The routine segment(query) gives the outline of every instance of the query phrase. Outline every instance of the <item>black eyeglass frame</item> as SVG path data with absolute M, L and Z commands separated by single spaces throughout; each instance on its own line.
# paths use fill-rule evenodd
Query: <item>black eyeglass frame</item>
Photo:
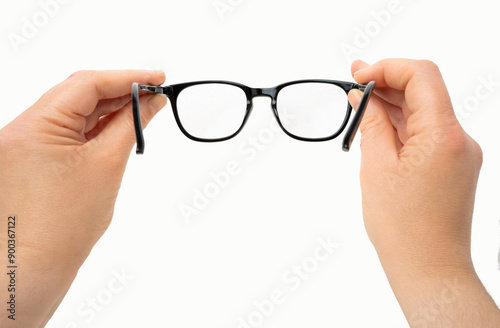
M 365 91 L 352 121 L 347 130 L 343 140 L 342 147 L 344 151 L 348 152 L 350 148 L 360 124 L 375 85 L 374 80 L 366 85 L 349 82 L 333 80 L 315 79 L 308 80 L 297 80 L 284 83 L 272 88 L 252 88 L 242 84 L 234 82 L 221 80 L 209 80 L 192 82 L 163 86 L 140 85 L 137 83 L 132 84 L 132 103 L 134 124 L 137 143 L 136 154 L 144 154 L 145 143 L 140 115 L 139 100 L 139 91 L 155 94 L 164 94 L 170 101 L 177 125 L 185 136 L 192 140 L 200 142 L 218 142 L 227 140 L 232 138 L 239 134 L 245 125 L 253 108 L 253 98 L 263 96 L 271 97 L 271 105 L 273 112 L 278 124 L 285 134 L 297 140 L 312 142 L 329 141 L 339 136 L 345 129 L 352 113 L 352 107 L 348 101 L 347 108 L 343 123 L 339 129 L 333 134 L 329 136 L 320 138 L 306 138 L 292 134 L 284 128 L 279 117 L 277 106 L 277 101 L 279 93 L 283 88 L 296 84 L 307 83 L 323 83 L 335 85 L 343 89 L 346 93 L 346 99 L 349 92 L 354 89 Z M 180 119 L 177 108 L 177 99 L 180 93 L 185 89 L 189 87 L 204 84 L 223 84 L 235 86 L 243 90 L 247 98 L 247 106 L 244 118 L 242 124 L 236 132 L 229 136 L 221 138 L 209 139 L 199 138 L 190 134 L 183 126 Z

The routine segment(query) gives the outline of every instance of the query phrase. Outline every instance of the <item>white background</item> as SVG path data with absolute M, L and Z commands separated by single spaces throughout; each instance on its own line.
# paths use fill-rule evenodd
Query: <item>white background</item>
M 358 136 L 350 153 L 342 153 L 340 139 L 324 143 L 305 143 L 287 138 L 282 132 L 269 135 L 266 129 L 274 121 L 268 98 L 258 98 L 247 126 L 235 140 L 216 144 L 202 144 L 187 140 L 176 126 L 169 104 L 146 130 L 146 153 L 143 157 L 131 156 L 111 227 L 92 252 L 48 327 L 237 327 L 238 317 L 246 319 L 257 309 L 254 302 L 268 299 L 275 288 L 284 292 L 287 299 L 266 317 L 260 327 L 403 327 L 407 325 L 364 230 L 360 205 Z M 359 57 L 371 63 L 386 57 L 426 58 L 435 61 L 441 68 L 456 109 L 466 104 L 468 109 L 459 115 L 467 131 L 480 143 L 484 152 L 484 163 L 478 190 L 473 231 L 473 257 L 478 274 L 494 298 L 500 302 L 500 283 L 497 259 L 499 236 L 498 186 L 500 161 L 498 132 L 500 89 L 497 85 L 486 98 L 474 103 L 474 96 L 481 79 L 500 81 L 498 32 L 500 25 L 493 1 L 479 0 L 472 2 L 399 0 L 398 12 L 382 27 L 371 14 L 388 8 L 390 0 L 350 1 L 309 0 L 305 1 L 231 0 L 233 10 L 220 17 L 212 0 L 168 1 L 68 1 L 16 50 L 8 39 L 14 33 L 20 35 L 26 18 L 31 21 L 43 10 L 38 1 L 27 0 L 4 3 L 0 16 L 1 33 L 0 126 L 5 125 L 52 87 L 75 71 L 85 69 L 163 68 L 167 75 L 167 84 L 211 78 L 233 80 L 254 87 L 268 87 L 299 78 L 320 78 L 350 80 L 350 60 Z M 232 160 L 240 164 L 240 173 L 188 223 L 178 210 L 181 204 L 192 206 L 195 189 L 203 190 L 212 180 L 209 172 L 220 172 Z M 337 242 L 338 248 L 294 291 L 281 278 L 292 266 L 311 259 L 319 237 Z M 267 135 L 265 147 L 251 161 L 238 148 L 249 149 L 248 137 Z M 355 46 L 356 30 L 370 30 L 368 38 L 349 59 L 341 50 L 342 43 Z M 113 277 L 122 272 L 134 277 L 121 286 Z M 97 299 L 99 311 L 90 309 L 91 298 Z

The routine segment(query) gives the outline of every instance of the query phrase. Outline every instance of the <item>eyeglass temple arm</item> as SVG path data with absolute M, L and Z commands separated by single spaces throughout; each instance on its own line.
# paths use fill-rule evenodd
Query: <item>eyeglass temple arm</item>
M 137 144 L 136 150 L 136 154 L 144 154 L 145 144 L 141 119 L 140 115 L 139 96 L 139 91 L 143 91 L 148 93 L 157 94 L 163 94 L 168 95 L 169 87 L 158 86 L 140 85 L 137 83 L 133 83 L 132 88 L 132 104 L 134 124 L 135 131 Z
M 342 149 L 347 152 L 349 151 L 365 112 L 366 108 L 371 96 L 373 90 L 375 86 L 375 82 L 371 81 L 366 85 L 360 85 L 358 84 L 353 87 L 353 89 L 358 89 L 364 92 L 363 96 L 358 107 L 354 116 L 353 120 L 348 128 L 344 137 Z

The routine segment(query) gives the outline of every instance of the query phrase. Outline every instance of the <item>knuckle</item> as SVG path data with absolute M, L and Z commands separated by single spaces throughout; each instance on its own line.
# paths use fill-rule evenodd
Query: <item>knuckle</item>
M 437 64 L 434 62 L 430 60 L 419 60 L 418 63 L 419 68 L 432 71 L 439 72 L 439 68 Z
M 77 71 L 70 76 L 70 78 L 82 80 L 88 80 L 92 79 L 95 73 L 95 71 L 87 70 L 79 70 L 81 71 Z
M 82 70 L 74 73 L 68 78 L 68 82 L 70 83 L 74 83 L 77 87 L 81 87 L 88 88 L 93 84 L 92 81 L 93 80 L 95 75 L 95 71 L 86 70 Z
M 482 166 L 483 158 L 483 153 L 481 148 L 477 142 L 468 135 L 457 122 L 439 130 L 439 133 L 433 136 L 432 141 L 442 155 L 444 155 L 449 159 L 455 161 L 473 162 L 475 167 L 479 168 Z
M 460 126 L 456 125 L 448 128 L 446 132 L 446 140 L 445 144 L 447 149 L 454 154 L 458 154 L 462 153 L 466 150 L 467 146 L 467 139 L 463 130 Z
M 448 134 L 445 140 L 445 152 L 449 157 L 449 158 L 459 162 L 468 163 L 473 168 L 478 171 L 481 167 L 483 162 L 483 152 L 479 144 L 473 139 L 459 126 L 459 125 L 448 130 Z
M 454 158 L 473 158 L 477 163 L 482 163 L 482 151 L 480 147 L 463 129 L 459 124 L 457 124 L 447 128 L 445 132 L 445 136 L 444 141 L 442 144 L 446 152 Z

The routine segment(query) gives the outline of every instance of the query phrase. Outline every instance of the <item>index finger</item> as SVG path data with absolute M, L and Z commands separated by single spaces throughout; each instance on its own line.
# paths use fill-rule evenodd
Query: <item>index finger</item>
M 375 81 L 378 88 L 388 87 L 397 90 L 404 91 L 405 99 L 411 114 L 419 112 L 433 115 L 439 115 L 443 114 L 448 115 L 453 113 L 453 109 L 447 89 L 438 67 L 432 62 L 425 60 L 393 59 L 384 59 L 370 66 L 355 72 L 354 77 L 358 83 L 366 83 L 370 81 Z
M 439 70 L 433 62 L 426 60 L 396 59 L 384 59 L 372 65 L 363 68 L 355 72 L 354 73 L 354 77 L 358 83 L 366 83 L 372 80 L 376 81 L 377 87 L 389 87 L 398 90 L 405 90 L 413 78 L 423 74 L 430 75 L 430 77 L 441 77 Z
M 160 85 L 165 82 L 165 73 L 158 71 L 136 70 L 110 70 L 106 71 L 82 71 L 74 73 L 67 79 L 52 89 L 50 94 L 56 108 L 63 111 L 86 116 L 90 115 L 94 110 L 99 100 L 121 97 L 131 93 L 131 87 L 134 82 L 142 84 Z

